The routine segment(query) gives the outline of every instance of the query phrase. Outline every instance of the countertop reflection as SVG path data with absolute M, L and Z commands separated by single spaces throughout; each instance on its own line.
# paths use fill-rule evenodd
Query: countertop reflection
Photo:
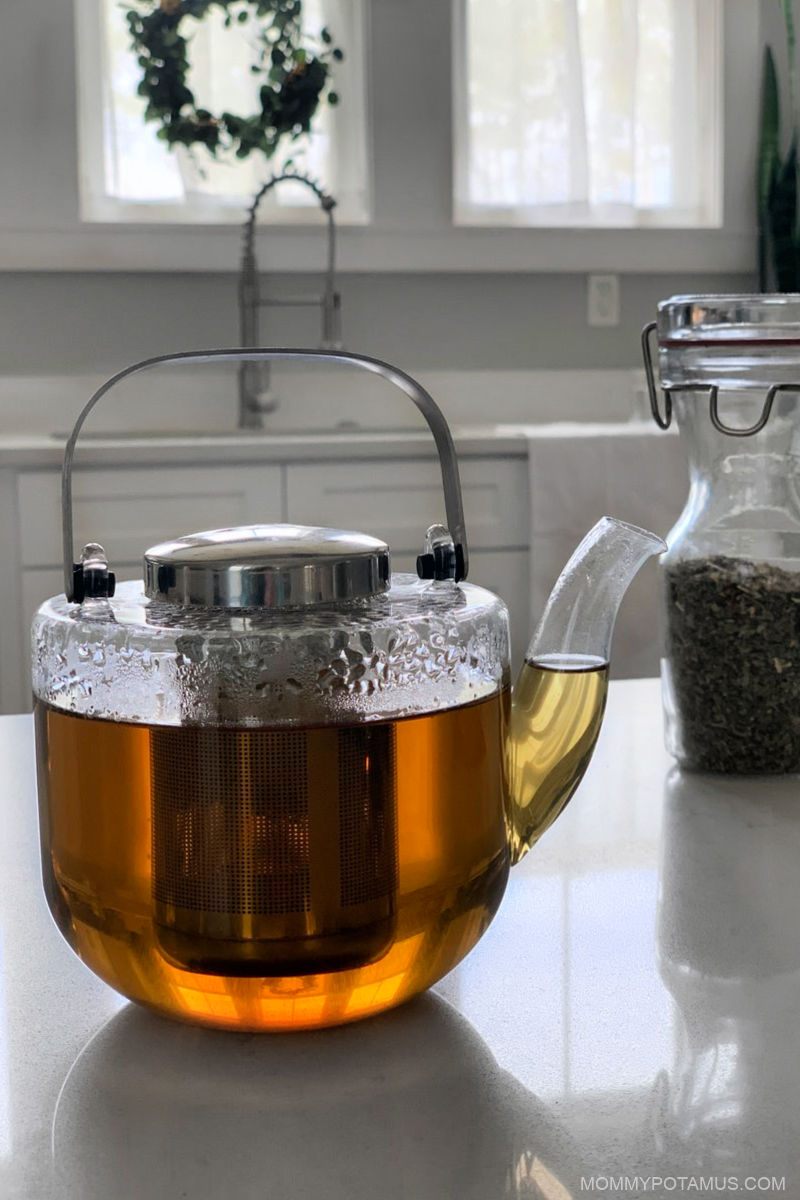
M 796 1102 L 800 1076 L 800 887 L 800 797 L 797 779 L 719 780 L 709 776 L 683 775 L 674 769 L 666 783 L 657 942 L 660 973 L 678 1008 L 675 1065 L 654 1085 L 659 1107 L 654 1120 L 654 1141 L 665 1169 L 690 1168 L 701 1175 L 731 1175 L 746 1156 L 747 1170 L 757 1177 L 792 1174 L 795 1187 L 787 1186 L 788 1195 L 799 1195 L 800 1114 Z
M 501 1070 L 472 1026 L 443 1000 L 431 994 L 373 1020 L 328 1032 L 278 1036 L 234 1035 L 178 1026 L 130 1006 L 115 1016 L 90 1042 L 70 1070 L 56 1106 L 52 1139 L 55 1180 L 59 1193 L 91 1200 L 168 1195 L 301 1198 L 336 1193 L 353 1198 L 427 1198 L 531 1195 L 525 1188 L 540 1183 L 546 1196 L 562 1197 L 575 1194 L 576 1148 L 550 1112 L 509 1073 Z
M 789 1197 L 800 1197 L 800 787 L 798 779 L 727 779 L 679 774 L 662 748 L 659 690 L 654 680 L 612 684 L 608 717 L 587 778 L 564 816 L 513 874 L 500 913 L 473 953 L 430 994 L 369 1022 L 314 1034 L 230 1036 L 175 1024 L 128 1005 L 87 972 L 63 944 L 45 908 L 39 877 L 30 718 L 0 718 L 0 751 L 6 788 L 4 839 L 0 839 L 0 1197 L 39 1200 L 294 1197 L 492 1200 L 505 1196 L 553 1200 L 619 1194 L 663 1197 L 687 1190 L 672 1179 L 714 1180 L 713 1194 L 745 1193 L 752 1177 Z

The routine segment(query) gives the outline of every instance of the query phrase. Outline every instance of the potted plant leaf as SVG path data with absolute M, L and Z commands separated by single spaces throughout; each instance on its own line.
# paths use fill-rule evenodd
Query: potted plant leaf
M 780 94 L 774 56 L 770 45 L 764 48 L 758 162 L 758 231 L 759 285 L 760 291 L 800 292 L 800 226 L 798 210 L 798 102 L 796 47 L 796 33 L 791 0 L 781 0 L 785 25 L 789 67 L 787 94 L 789 110 L 786 133 L 782 129 Z

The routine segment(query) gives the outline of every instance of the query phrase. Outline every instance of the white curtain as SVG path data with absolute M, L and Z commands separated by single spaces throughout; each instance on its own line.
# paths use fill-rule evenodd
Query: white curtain
M 551 210 L 556 218 L 615 224 L 632 224 L 647 213 L 685 214 L 685 223 L 702 223 L 714 189 L 708 166 L 714 164 L 714 109 L 718 80 L 716 5 L 713 0 L 465 0 L 463 116 L 466 161 L 460 177 L 461 205 L 478 209 Z

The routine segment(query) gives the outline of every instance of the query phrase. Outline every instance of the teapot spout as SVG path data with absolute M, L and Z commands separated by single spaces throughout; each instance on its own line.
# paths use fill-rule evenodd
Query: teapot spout
M 531 641 L 513 695 L 508 747 L 509 792 L 508 815 L 512 862 L 519 861 L 564 808 L 577 787 L 589 763 L 601 725 L 607 693 L 609 653 L 618 609 L 627 589 L 644 562 L 667 548 L 658 536 L 634 526 L 604 516 L 579 545 L 559 577 Z
M 608 517 L 603 517 L 587 534 L 573 553 L 555 585 L 528 648 L 526 659 L 536 661 L 544 658 L 582 656 L 608 663 L 614 627 L 619 607 L 628 588 L 641 567 L 649 558 L 667 550 L 664 541 L 653 533 Z

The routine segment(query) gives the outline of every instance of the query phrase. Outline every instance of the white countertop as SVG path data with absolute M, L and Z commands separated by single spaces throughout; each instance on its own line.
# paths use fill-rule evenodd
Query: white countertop
M 139 437 L 109 433 L 80 440 L 76 454 L 76 465 L 105 467 L 123 464 L 161 465 L 170 463 L 241 462 L 285 462 L 436 457 L 436 447 L 428 430 L 376 430 L 335 433 L 305 432 L 283 433 L 252 433 L 211 431 L 197 434 L 157 434 Z M 663 437 L 652 422 L 628 421 L 491 424 L 453 426 L 452 433 L 459 457 L 497 456 L 526 458 L 529 439 L 587 441 L 593 445 L 646 435 Z M 66 439 L 40 433 L 0 433 L 0 467 L 26 468 L 61 467 Z
M 437 449 L 429 432 L 410 430 L 399 432 L 376 430 L 326 435 L 312 432 L 287 434 L 235 433 L 210 432 L 198 435 L 160 435 L 138 438 L 111 434 L 81 440 L 76 451 L 76 465 L 84 467 L 126 464 L 159 465 L 171 463 L 248 462 L 322 461 L 435 457 Z M 459 456 L 527 455 L 526 426 L 496 426 L 454 427 L 453 436 Z M 19 468 L 62 467 L 65 441 L 46 434 L 0 434 L 0 466 Z
M 654 680 L 612 684 L 608 718 L 587 777 L 567 812 L 513 874 L 499 915 L 471 955 L 429 995 L 370 1022 L 315 1034 L 233 1035 L 190 1029 L 135 1009 L 88 973 L 62 941 L 47 911 L 39 879 L 31 720 L 27 717 L 0 718 L 4 822 L 0 846 L 0 1196 L 5 1200 L 264 1200 L 338 1200 L 492 1200 L 496 1197 L 677 1196 L 713 1177 L 706 1194 L 769 1194 L 762 1177 L 786 1178 L 782 1196 L 800 1197 L 800 786 L 797 779 L 739 780 L 679 775 L 662 748 L 659 692 Z

